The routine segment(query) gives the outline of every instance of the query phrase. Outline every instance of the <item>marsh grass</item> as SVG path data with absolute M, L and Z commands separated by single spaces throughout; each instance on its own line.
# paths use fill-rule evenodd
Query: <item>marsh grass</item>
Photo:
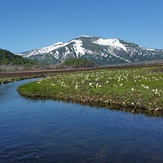
M 23 85 L 18 88 L 19 93 L 24 96 L 32 98 L 41 98 L 59 100 L 69 101 L 74 102 L 96 106 L 100 106 L 115 109 L 123 110 L 135 113 L 139 112 L 148 114 L 153 115 L 163 115 L 163 75 L 162 71 L 158 71 L 163 67 L 149 67 L 147 68 L 137 68 L 109 70 L 101 70 L 80 72 L 76 72 L 69 74 L 59 74 L 50 78 L 45 78 L 45 79 Z
M 11 82 L 19 80 L 19 78 L 3 78 L 1 79 L 0 80 L 0 84 L 10 83 Z
M 4 84 L 17 81 L 27 79 L 34 78 L 38 78 L 41 76 L 33 75 L 29 75 L 31 76 L 26 75 L 28 76 L 16 77 L 2 78 L 0 78 L 0 84 Z

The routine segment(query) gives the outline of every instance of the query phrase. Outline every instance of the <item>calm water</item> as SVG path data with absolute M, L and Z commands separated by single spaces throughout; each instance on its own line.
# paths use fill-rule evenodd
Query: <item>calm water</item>
M 88 106 L 83 106 L 75 104 L 60 102 L 49 100 L 45 101 L 37 100 L 31 100 L 23 98 L 18 94 L 16 90 L 19 85 L 29 81 L 27 80 L 1 85 L 0 86 L 0 162 L 37 162 L 47 163 L 50 162 L 67 162 L 76 163 L 80 162 L 84 163 L 89 162 L 125 162 L 123 163 L 132 162 L 157 162 L 155 163 L 163 162 L 163 118 L 153 118 L 142 115 L 131 115 L 133 114 L 117 111 L 113 111 L 101 108 L 92 108 Z

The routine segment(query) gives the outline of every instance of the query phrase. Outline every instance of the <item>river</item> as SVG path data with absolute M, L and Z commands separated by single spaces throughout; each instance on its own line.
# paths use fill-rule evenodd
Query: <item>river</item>
M 20 96 L 17 91 L 17 87 L 22 84 L 31 81 L 31 79 L 0 85 L 0 163 L 23 162 L 35 163 L 40 162 L 55 162 L 59 163 L 66 162 L 77 163 L 98 162 L 102 163 L 109 162 L 127 163 L 154 162 L 158 163 L 163 161 L 163 118 L 154 117 L 150 117 L 140 114 L 135 115 L 125 112 L 87 106 L 50 100 L 31 100 Z

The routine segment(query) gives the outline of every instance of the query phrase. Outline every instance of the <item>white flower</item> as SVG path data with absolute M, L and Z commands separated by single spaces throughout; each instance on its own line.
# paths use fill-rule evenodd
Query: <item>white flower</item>
M 121 86 L 123 86 L 122 82 L 120 85 Z
M 157 88 L 155 89 L 154 90 L 153 88 L 152 93 L 153 91 L 155 96 L 160 96 L 160 94 Z
M 134 91 L 134 88 L 132 88 L 131 91 Z
M 92 83 L 89 83 L 89 86 L 92 86 Z
M 78 85 L 75 85 L 75 89 L 78 89 Z
M 96 88 L 97 88 L 99 84 L 97 82 L 96 84 Z
M 158 91 L 157 87 L 156 89 L 152 89 L 152 92 L 158 92 Z
M 140 85 L 145 89 L 149 89 L 149 86 L 146 86 L 143 84 Z

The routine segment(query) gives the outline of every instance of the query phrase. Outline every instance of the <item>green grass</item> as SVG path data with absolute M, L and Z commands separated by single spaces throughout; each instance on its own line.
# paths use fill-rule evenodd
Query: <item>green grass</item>
M 4 84 L 17 81 L 27 79 L 41 77 L 38 75 L 39 76 L 35 75 L 29 75 L 25 76 L 19 77 L 14 76 L 16 77 L 1 78 L 0 79 L 0 84 Z
M 114 109 L 123 110 L 135 113 L 144 113 L 150 115 L 158 115 L 162 116 L 163 114 L 163 67 L 149 67 L 147 68 L 137 68 L 110 70 L 101 70 L 81 72 L 77 72 L 69 74 L 62 74 L 34 82 L 23 85 L 18 88 L 19 93 L 24 96 L 32 98 L 41 98 L 59 100 L 69 101 L 96 106 L 100 106 L 109 108 Z
M 19 80 L 18 78 L 3 78 L 1 79 L 0 80 L 0 84 L 10 83 L 11 82 Z

